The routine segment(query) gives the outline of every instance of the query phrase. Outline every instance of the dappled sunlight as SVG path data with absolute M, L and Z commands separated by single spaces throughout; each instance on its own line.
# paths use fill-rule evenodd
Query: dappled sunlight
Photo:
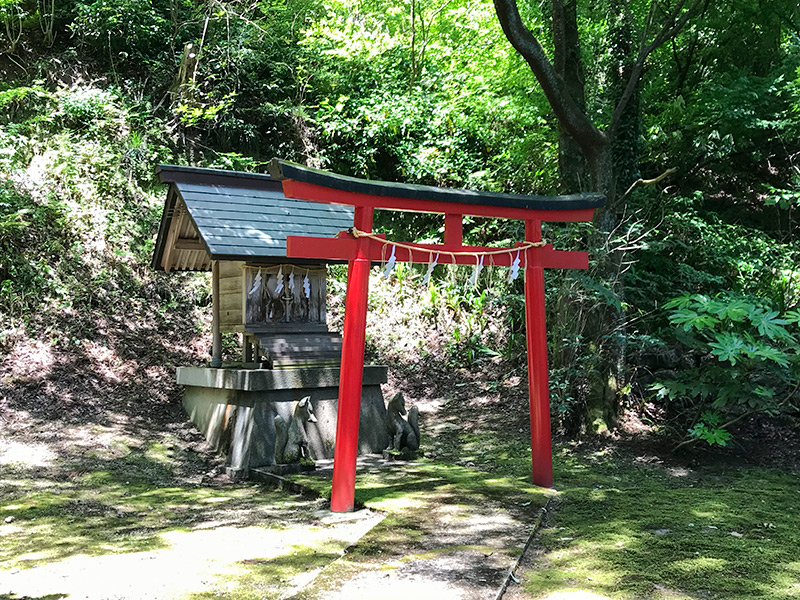
M 253 562 L 262 565 L 260 578 L 268 577 L 270 564 L 280 565 L 299 554 L 318 555 L 317 561 L 327 562 L 336 558 L 351 544 L 381 520 L 381 516 L 372 513 L 363 515 L 360 519 L 318 527 L 298 524 L 273 528 L 257 527 L 220 527 L 190 531 L 172 530 L 159 534 L 163 547 L 154 551 L 98 556 L 79 554 L 60 561 L 16 572 L 0 571 L 0 593 L 8 592 L 24 596 L 40 596 L 63 592 L 74 597 L 102 598 L 107 594 L 109 583 L 113 582 L 114 593 L 128 598 L 181 598 L 188 594 L 198 594 L 217 588 L 233 591 L 240 585 L 259 583 L 257 573 L 247 576 Z M 273 575 L 271 583 L 279 587 L 285 576 L 304 575 L 309 561 L 294 560 L 290 569 L 281 568 Z M 55 553 L 38 550 L 27 555 L 29 560 L 41 561 L 56 558 Z M 299 581 L 305 582 L 307 578 L 300 577 Z
M 719 572 L 724 571 L 729 564 L 729 561 L 723 559 L 704 556 L 700 556 L 693 558 L 673 561 L 672 568 L 687 573 Z
M 541 600 L 610 600 L 608 596 L 599 595 L 592 592 L 577 590 L 578 591 L 556 592 L 548 595 L 541 598 Z
M 15 344 L 4 360 L 4 367 L 11 375 L 4 378 L 4 385 L 13 385 L 21 381 L 26 382 L 38 382 L 48 378 L 56 359 L 51 344 L 36 339 L 26 339 L 23 341 Z
M 0 465 L 6 465 L 15 464 L 24 465 L 28 467 L 47 467 L 51 466 L 57 458 L 56 454 L 51 448 L 44 444 L 38 443 L 28 443 L 11 440 L 0 437 Z

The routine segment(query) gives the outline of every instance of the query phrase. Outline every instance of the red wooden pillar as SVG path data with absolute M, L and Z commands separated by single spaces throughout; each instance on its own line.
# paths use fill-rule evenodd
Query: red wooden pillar
M 551 431 L 546 333 L 544 272 L 539 249 L 535 248 L 527 251 L 524 289 L 525 299 L 527 351 L 528 365 L 531 438 L 533 483 L 537 485 L 549 488 L 553 486 Z M 525 223 L 526 241 L 541 241 L 541 221 L 529 221 Z
M 352 511 L 354 504 L 354 494 L 363 375 L 366 319 L 367 313 L 370 261 L 368 257 L 369 238 L 359 238 L 357 242 L 356 258 L 349 263 L 343 335 L 336 435 L 331 502 L 331 510 L 335 512 Z M 361 231 L 370 232 L 372 228 L 373 208 L 355 207 L 354 226 Z

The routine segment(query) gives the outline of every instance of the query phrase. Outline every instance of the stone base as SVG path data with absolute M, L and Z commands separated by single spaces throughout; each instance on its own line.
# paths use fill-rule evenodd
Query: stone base
M 304 422 L 308 454 L 314 460 L 332 458 L 334 453 L 338 399 L 339 368 L 327 368 L 274 370 L 256 369 L 224 369 L 181 367 L 177 369 L 177 382 L 185 386 L 183 406 L 193 423 L 201 430 L 212 447 L 226 455 L 227 471 L 232 478 L 246 477 L 248 469 L 266 467 L 279 469 L 293 465 L 275 465 L 276 416 L 280 415 L 286 422 L 290 421 L 298 401 L 306 396 L 310 396 L 317 422 Z M 391 443 L 385 424 L 386 412 L 380 384 L 387 382 L 386 366 L 364 368 L 359 434 L 359 454 L 379 453 Z
M 399 452 L 384 449 L 382 452 L 382 457 L 387 461 L 411 461 L 416 459 L 421 453 L 406 448 Z

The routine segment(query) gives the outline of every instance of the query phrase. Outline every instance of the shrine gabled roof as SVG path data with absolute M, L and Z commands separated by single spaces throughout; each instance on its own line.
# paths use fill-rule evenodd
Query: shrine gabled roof
M 152 264 L 153 268 L 169 270 L 209 270 L 212 260 L 244 260 L 258 262 L 276 262 L 286 258 L 286 236 L 297 235 L 332 237 L 353 225 L 353 207 L 324 204 L 286 198 L 279 182 L 272 180 L 270 176 L 252 173 L 167 165 L 160 165 L 157 172 L 160 181 L 169 185 Z
M 332 173 L 306 167 L 278 159 L 273 159 L 270 165 L 270 173 L 274 180 L 291 180 L 339 191 L 376 197 L 375 206 L 381 205 L 381 198 L 403 199 L 409 201 L 405 205 L 411 210 L 423 210 L 427 208 L 426 203 L 437 204 L 441 202 L 476 206 L 539 211 L 565 211 L 590 210 L 604 206 L 605 198 L 602 194 L 590 193 L 554 196 L 529 195 L 491 192 L 379 181 L 366 180 Z M 386 208 L 394 207 L 387 204 Z

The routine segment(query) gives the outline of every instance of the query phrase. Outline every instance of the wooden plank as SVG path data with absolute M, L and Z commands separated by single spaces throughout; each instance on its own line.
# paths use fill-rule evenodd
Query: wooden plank
M 174 244 L 174 248 L 179 250 L 202 251 L 206 251 L 200 239 L 177 238 Z
M 228 277 L 226 278 L 220 278 L 220 289 L 221 293 L 225 294 L 230 293 L 235 293 L 240 294 L 242 291 L 242 282 L 241 278 Z
M 463 203 L 457 201 L 418 199 L 349 192 L 318 185 L 288 179 L 283 181 L 284 192 L 287 197 L 318 202 L 340 204 L 368 208 L 427 213 L 455 213 L 475 216 L 556 222 L 573 222 L 592 221 L 594 208 L 557 209 L 537 209 L 512 206 Z M 470 198 L 470 193 L 465 191 L 463 198 Z
M 306 360 L 304 359 L 297 360 L 289 359 L 278 359 L 280 360 L 271 361 L 273 369 L 292 368 L 314 368 L 334 366 L 339 366 L 341 361 L 336 359 L 319 359 L 315 360 L 311 359 Z
M 220 293 L 220 303 L 222 311 L 233 311 L 242 312 L 241 305 L 241 293 L 225 293 L 227 294 Z
M 273 334 L 303 332 L 313 333 L 318 332 L 328 332 L 326 323 L 311 323 L 269 323 L 247 324 L 246 331 L 255 334 Z
M 287 239 L 287 256 L 302 258 L 323 258 L 345 260 L 355 259 L 357 241 L 351 237 L 336 239 L 312 237 L 296 237 L 292 236 Z M 473 255 L 448 254 L 448 251 L 480 254 L 504 249 L 500 248 L 467 246 L 458 247 L 432 244 L 420 244 L 408 243 L 412 248 L 397 248 L 396 253 L 396 261 L 401 262 L 427 263 L 438 253 L 438 264 L 448 264 L 475 265 L 477 258 Z M 536 255 L 544 268 L 567 268 L 584 269 L 588 268 L 588 254 L 584 252 L 554 250 L 551 245 L 520 250 L 523 267 L 526 261 L 525 254 L 531 262 Z M 387 246 L 377 240 L 369 239 L 365 257 L 374 262 L 385 260 L 390 251 Z M 503 253 L 485 257 L 484 266 L 510 267 L 518 249 L 514 247 Z
M 259 336 L 258 339 L 260 345 L 264 351 L 273 354 L 279 355 L 313 353 L 334 353 L 338 355 L 341 351 L 341 338 L 338 339 L 338 344 L 332 340 L 322 341 L 310 341 L 307 343 L 298 342 L 294 343 L 283 343 L 279 340 L 273 339 L 267 337 Z
M 356 202 L 343 202 L 350 205 L 379 208 L 386 198 L 389 202 L 402 201 L 408 202 L 399 209 L 419 210 L 425 212 L 446 212 L 465 214 L 477 214 L 473 212 L 462 213 L 456 210 L 434 210 L 425 207 L 435 203 L 494 209 L 511 208 L 515 210 L 576 210 L 600 208 L 605 204 L 605 199 L 601 194 L 591 193 L 555 196 L 525 195 L 409 184 L 361 179 L 309 168 L 274 158 L 269 169 L 274 179 L 281 179 L 285 194 L 289 197 L 305 197 L 289 192 L 287 187 L 297 191 L 314 187 L 328 192 L 328 197 L 316 195 L 306 199 L 332 202 L 338 191 L 359 198 Z M 368 198 L 376 198 L 378 203 L 364 202 Z M 542 220 L 532 215 L 530 220 Z M 502 216 L 497 213 L 484 216 Z
M 220 278 L 233 277 L 242 277 L 242 268 L 244 265 L 244 261 L 220 261 Z
M 226 326 L 233 327 L 237 327 L 236 331 L 242 331 L 243 329 L 242 315 L 241 311 L 232 311 L 234 310 L 226 311 L 221 311 L 220 320 L 221 324 Z
M 169 272 L 173 266 L 174 255 L 174 243 L 178 236 L 178 232 L 182 221 L 185 217 L 185 209 L 180 199 L 177 199 L 167 238 L 162 259 L 162 266 L 166 272 Z
M 278 181 L 273 180 L 269 175 L 256 173 L 230 171 L 226 170 L 170 165 L 159 165 L 156 171 L 162 184 L 167 182 L 228 186 L 232 185 L 270 190 L 280 189 Z

